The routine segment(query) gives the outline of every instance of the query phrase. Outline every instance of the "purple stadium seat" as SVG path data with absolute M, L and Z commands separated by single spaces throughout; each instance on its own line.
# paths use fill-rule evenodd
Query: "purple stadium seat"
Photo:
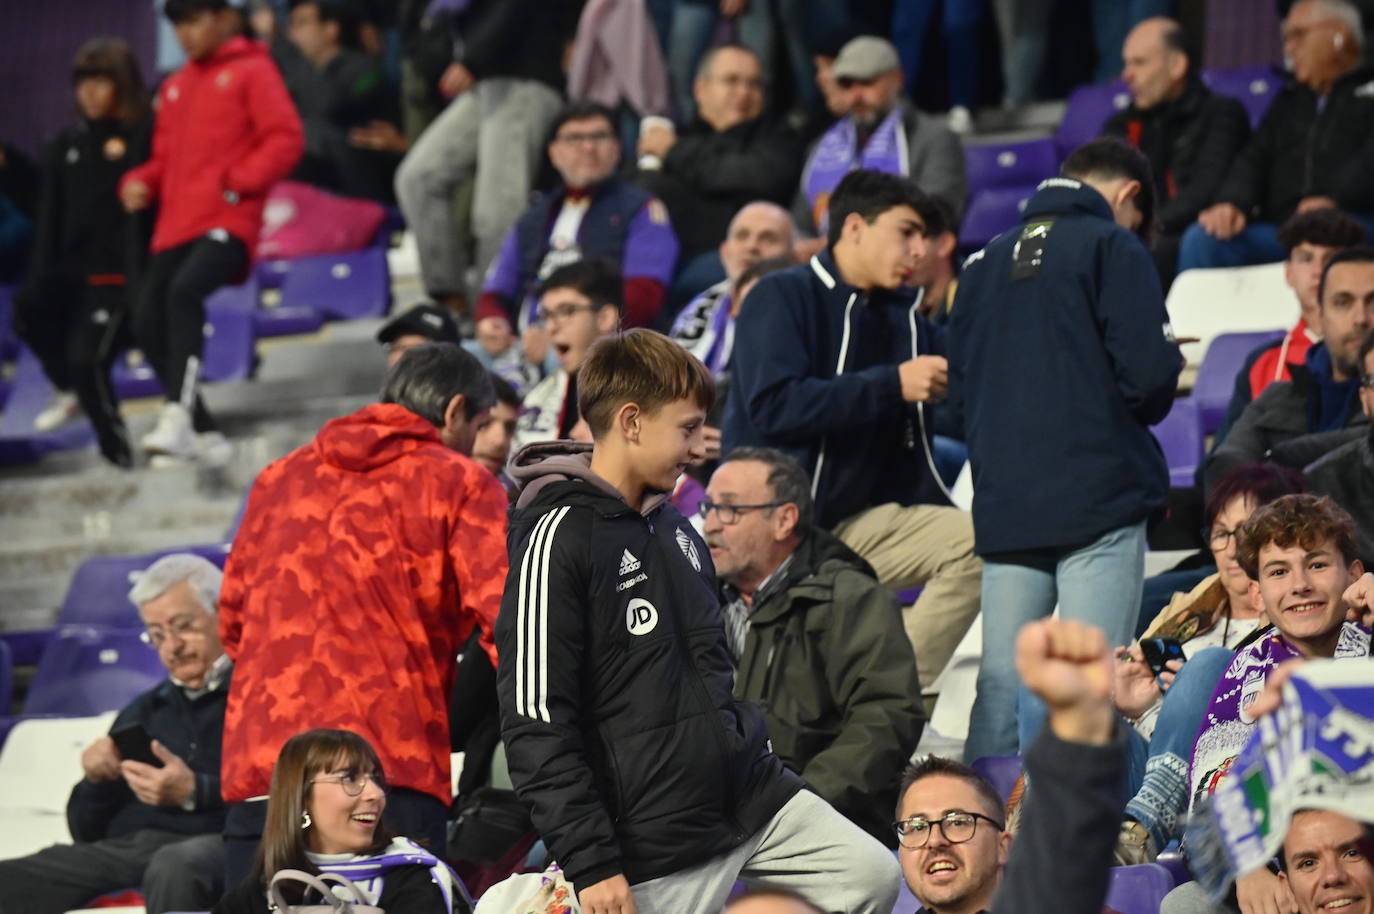
M 990 756 L 977 759 L 970 766 L 994 787 L 1005 803 L 1009 798 L 1022 769 L 1021 758 L 1015 755 L 1010 756 Z
M 251 281 L 242 285 L 223 287 L 206 299 L 206 322 L 202 379 L 211 382 L 244 380 L 252 374 L 255 353 L 254 316 L 257 294 L 256 284 Z M 117 359 L 112 372 L 112 380 L 119 398 L 126 399 L 160 395 L 162 388 L 150 365 L 142 361 L 132 366 L 124 354 Z
M 10 653 L 12 662 L 16 666 L 31 666 L 36 664 L 47 644 L 51 639 L 54 628 L 26 630 L 13 630 L 0 632 L 0 640 L 5 643 Z
M 1066 158 L 1074 149 L 1100 135 L 1104 123 L 1112 114 L 1127 107 L 1132 100 L 1123 82 L 1118 81 L 1106 86 L 1091 85 L 1078 87 L 1069 96 L 1065 113 L 1054 136 L 1054 142 L 1060 161 Z
M 8 715 L 10 711 L 10 705 L 12 698 L 12 671 L 13 667 L 12 658 L 9 646 L 5 641 L 0 640 L 0 714 Z
M 58 625 L 91 625 L 115 628 L 142 626 L 137 609 L 127 598 L 127 592 L 132 586 L 134 573 L 144 570 L 162 556 L 176 552 L 189 552 L 205 558 L 222 568 L 227 557 L 228 549 L 225 545 L 214 544 L 182 548 L 144 555 L 128 556 L 97 556 L 83 562 L 73 576 L 57 619 Z
M 254 332 L 256 337 L 263 338 L 307 334 L 316 332 L 325 322 L 324 315 L 315 309 L 303 306 L 279 306 L 261 307 L 254 313 Z
M 1202 80 L 1214 92 L 1237 99 L 1246 110 L 1252 127 L 1257 125 L 1284 84 L 1284 77 L 1268 66 L 1257 66 L 1225 70 L 1204 71 L 1201 75 Z
M 1159 855 L 1155 863 L 1163 867 L 1169 872 L 1175 887 L 1195 878 L 1188 868 L 1185 859 L 1178 850 L 1167 850 Z
M 328 319 L 350 319 L 379 317 L 385 315 L 390 305 L 390 282 L 385 249 L 374 247 L 355 252 L 302 258 L 290 262 L 281 285 L 281 306 L 286 307 L 304 307 L 320 312 Z
M 1193 485 L 1196 472 L 1204 453 L 1204 435 L 1201 429 L 1197 404 L 1189 398 L 1176 399 L 1167 417 L 1151 429 L 1164 454 L 1169 470 L 1171 487 L 1185 488 Z
M 36 357 L 27 347 L 21 347 L 12 381 L 12 388 L 6 408 L 0 416 L 0 466 L 35 462 L 48 453 L 86 448 L 94 442 L 94 433 L 89 423 L 83 419 L 68 423 L 50 432 L 37 432 L 33 427 L 34 418 L 52 401 L 53 389 Z
M 1210 434 L 1216 431 L 1224 418 L 1233 393 L 1236 377 L 1249 353 L 1265 344 L 1279 341 L 1284 336 L 1284 331 L 1261 331 L 1221 334 L 1212 339 L 1199 366 L 1191 398 L 1197 403 L 1203 434 Z
M 1125 914 L 1157 914 L 1163 899 L 1175 886 L 1173 877 L 1168 869 L 1158 864 L 1152 863 L 1112 868 L 1105 905 Z
M 140 640 L 141 628 L 112 628 L 80 625 L 59 627 L 39 662 L 25 702 L 25 714 L 61 714 L 71 716 L 91 715 L 122 708 L 134 697 L 150 688 L 168 675 L 156 652 Z
M 970 252 L 980 249 L 995 237 L 1019 224 L 1022 210 L 1035 191 L 1035 184 L 1019 187 L 986 189 L 974 194 L 964 218 L 960 233 L 960 250 Z
M 1057 174 L 1058 159 L 1053 142 L 1050 138 L 1026 142 L 977 144 L 965 145 L 964 150 L 968 180 L 971 192 L 975 194 L 983 189 L 1035 186 L 1041 181 Z

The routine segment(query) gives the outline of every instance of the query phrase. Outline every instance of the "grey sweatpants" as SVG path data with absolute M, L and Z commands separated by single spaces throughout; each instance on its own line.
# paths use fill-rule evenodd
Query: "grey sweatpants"
M 717 914 L 724 905 L 737 879 L 748 885 L 792 888 L 824 911 L 842 914 L 890 914 L 899 892 L 900 870 L 893 853 L 810 791 L 801 790 L 765 826 L 734 850 L 673 874 L 631 886 L 638 914 Z
M 481 274 L 496 255 L 506 233 L 527 208 L 549 128 L 564 101 L 550 86 L 535 80 L 495 77 L 481 80 L 447 106 L 416 141 L 396 172 L 395 185 L 399 205 L 416 237 L 423 283 L 432 296 L 476 293 L 466 288 L 466 270 L 474 261 Z M 473 183 L 471 222 L 477 257 L 471 261 L 461 242 L 452 207 L 454 192 L 464 183 Z

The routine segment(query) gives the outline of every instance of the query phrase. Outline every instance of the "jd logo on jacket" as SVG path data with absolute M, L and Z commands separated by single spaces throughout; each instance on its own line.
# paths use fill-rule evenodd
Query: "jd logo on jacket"
M 631 599 L 627 607 L 627 627 L 630 633 L 637 636 L 645 635 L 653 631 L 658 621 L 658 614 L 655 607 L 647 600 L 640 598 Z

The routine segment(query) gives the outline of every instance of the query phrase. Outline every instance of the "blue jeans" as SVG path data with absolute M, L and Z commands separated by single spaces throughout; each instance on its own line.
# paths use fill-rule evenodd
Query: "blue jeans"
M 1286 259 L 1288 253 L 1278 241 L 1278 225 L 1271 223 L 1250 223 L 1245 230 L 1229 241 L 1222 241 L 1207 234 L 1200 224 L 1194 223 L 1184 231 L 1180 243 L 1177 268 L 1180 273 L 1187 269 L 1196 268 L 1241 266 L 1282 261 Z M 1361 224 L 1368 236 L 1374 237 L 1374 213 L 1352 213 L 1348 214 Z
M 978 49 L 978 30 L 983 14 L 984 0 L 905 0 L 894 5 L 891 23 L 891 40 L 898 49 L 906 87 L 918 86 L 927 27 L 938 2 L 942 8 L 942 37 L 947 48 L 950 103 L 972 109 L 975 105 L 979 62 Z
M 1148 742 L 1132 727 L 1127 727 L 1131 797 L 1124 812 L 1149 829 L 1158 851 L 1179 835 L 1178 819 L 1188 806 L 1189 785 L 1188 772 L 1195 741 L 1205 713 L 1218 684 L 1234 657 L 1234 652 L 1224 647 L 1211 647 L 1190 655 L 1165 695 L 1153 734 Z
M 1018 749 L 1016 699 L 1019 681 L 1014 662 L 1016 637 L 1023 625 L 1050 615 L 1058 602 L 1061 618 L 1086 622 L 1102 629 L 1111 645 L 1126 645 L 1132 638 L 1142 588 L 1146 529 L 1143 521 L 1110 531 L 1088 545 L 1062 552 L 1055 559 L 1052 571 L 998 561 L 996 555 L 983 556 L 982 599 L 983 649 L 965 753 L 968 762 L 984 756 L 1017 754 Z

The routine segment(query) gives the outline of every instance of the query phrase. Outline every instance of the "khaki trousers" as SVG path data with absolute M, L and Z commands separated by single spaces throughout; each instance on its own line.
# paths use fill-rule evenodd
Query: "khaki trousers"
M 927 505 L 902 506 L 892 502 L 870 508 L 839 523 L 833 532 L 845 543 L 872 565 L 881 583 L 895 591 L 924 586 L 914 605 L 903 607 L 904 628 L 915 653 L 922 691 L 927 693 L 979 613 L 982 563 L 973 553 L 974 537 L 971 515 L 956 508 Z

